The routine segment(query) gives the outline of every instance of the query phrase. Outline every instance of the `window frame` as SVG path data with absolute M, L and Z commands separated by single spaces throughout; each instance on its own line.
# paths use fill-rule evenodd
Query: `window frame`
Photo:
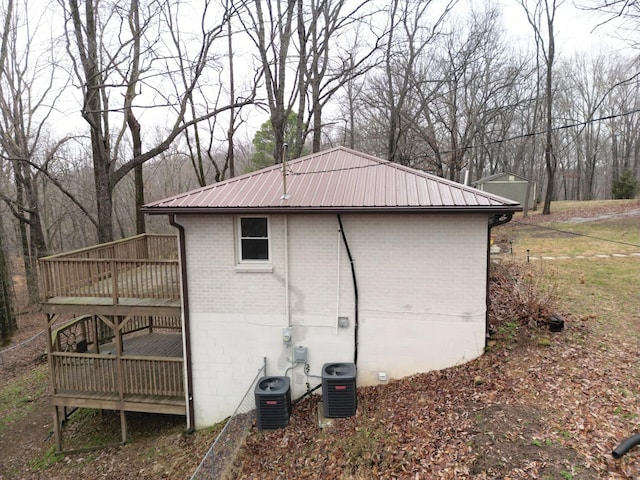
M 237 265 L 267 265 L 271 264 L 271 218 L 267 215 L 241 215 L 236 218 L 237 246 Z M 247 240 L 250 239 L 259 239 L 267 241 L 267 259 L 245 259 L 243 249 L 243 240 Z M 254 219 L 266 219 L 266 237 L 243 237 L 242 232 L 242 221 L 247 218 Z

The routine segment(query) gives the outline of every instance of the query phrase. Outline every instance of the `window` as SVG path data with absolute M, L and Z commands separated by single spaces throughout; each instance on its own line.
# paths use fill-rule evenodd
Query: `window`
M 269 252 L 268 217 L 240 217 L 240 262 L 265 261 L 269 261 Z

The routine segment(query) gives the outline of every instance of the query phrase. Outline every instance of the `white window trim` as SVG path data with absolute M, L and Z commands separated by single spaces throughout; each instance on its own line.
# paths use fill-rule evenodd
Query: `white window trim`
M 236 225 L 235 231 L 236 233 L 236 263 L 235 272 L 272 272 L 273 269 L 271 261 L 272 257 L 272 252 L 271 248 L 272 244 L 271 231 L 271 219 L 269 215 L 241 215 L 236 217 L 235 221 Z M 267 227 L 268 259 L 263 260 L 253 259 L 244 260 L 242 257 L 242 238 L 241 222 L 243 218 L 266 218 L 267 222 Z

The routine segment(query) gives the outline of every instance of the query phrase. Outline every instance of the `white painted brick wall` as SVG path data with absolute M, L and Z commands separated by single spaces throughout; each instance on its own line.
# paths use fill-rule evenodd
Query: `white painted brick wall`
M 482 215 L 344 214 L 342 220 L 354 259 L 358 282 L 360 318 L 358 372 L 358 384 L 377 383 L 377 373 L 383 371 L 393 378 L 453 365 L 476 358 L 483 352 L 485 322 L 487 217 Z M 236 272 L 235 267 L 234 218 L 228 215 L 179 217 L 186 230 L 191 320 L 195 418 L 198 429 L 216 422 L 233 412 L 266 356 L 269 375 L 291 375 L 294 398 L 304 393 L 307 380 L 314 386 L 321 379 L 305 376 L 301 365 L 287 372 L 293 351 L 282 343 L 282 329 L 287 323 L 285 302 L 284 216 L 270 215 L 272 273 Z M 354 360 L 354 294 L 350 266 L 339 232 L 336 215 L 316 214 L 288 216 L 289 282 L 290 320 L 293 327 L 293 345 L 308 346 L 308 361 L 312 375 L 320 375 L 323 363 Z M 337 329 L 337 316 L 347 316 L 351 322 L 348 329 Z

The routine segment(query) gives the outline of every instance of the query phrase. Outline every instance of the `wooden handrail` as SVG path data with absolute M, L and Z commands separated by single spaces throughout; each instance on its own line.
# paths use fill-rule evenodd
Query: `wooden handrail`
M 46 261 L 57 258 L 64 258 L 68 259 L 75 258 L 85 259 L 92 258 L 101 258 L 105 259 L 114 258 L 128 259 L 177 257 L 177 237 L 174 235 L 150 234 L 140 234 L 135 236 L 122 239 L 111 242 L 87 247 L 44 257 L 40 259 Z M 123 252 L 138 252 L 130 256 L 123 255 Z M 146 243 L 150 247 L 138 248 L 137 245 L 143 245 Z M 109 252 L 107 255 L 101 252 Z
M 42 293 L 45 300 L 54 297 L 110 297 L 116 305 L 119 297 L 142 298 L 180 299 L 179 276 L 179 267 L 178 260 L 161 260 L 140 259 L 134 260 L 100 259 L 50 258 L 41 260 Z
M 108 355 L 90 354 L 82 354 L 63 352 L 52 352 L 52 356 L 54 393 L 71 392 L 77 395 L 88 394 L 115 394 L 121 399 L 126 399 L 128 395 L 137 395 L 181 397 L 184 395 L 183 358 L 167 357 L 127 356 L 117 357 Z
M 39 262 L 41 291 L 44 302 L 53 297 L 112 297 L 112 304 L 118 304 L 118 297 L 180 299 L 177 242 L 177 236 L 171 235 L 140 234 L 136 236 L 108 243 L 41 258 Z M 148 281 L 145 277 L 153 280 Z

